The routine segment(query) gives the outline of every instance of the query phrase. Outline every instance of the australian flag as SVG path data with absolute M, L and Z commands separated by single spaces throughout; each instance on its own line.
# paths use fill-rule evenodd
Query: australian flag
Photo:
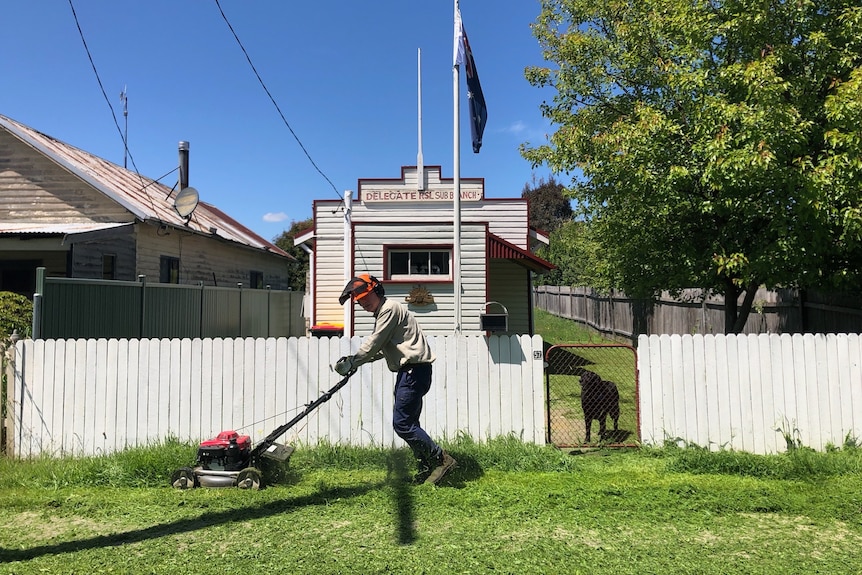
M 460 10 L 456 15 L 456 49 L 455 64 L 464 66 L 467 83 L 473 153 L 479 153 L 482 143 L 483 132 L 487 119 L 487 110 L 472 52 L 463 24 L 460 18 Z

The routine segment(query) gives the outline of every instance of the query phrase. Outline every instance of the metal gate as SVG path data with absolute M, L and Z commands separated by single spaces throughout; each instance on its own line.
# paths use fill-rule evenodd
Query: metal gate
M 636 350 L 630 346 L 619 344 L 562 344 L 549 347 L 545 354 L 548 443 L 558 447 L 603 446 L 636 446 L 639 441 L 638 383 Z

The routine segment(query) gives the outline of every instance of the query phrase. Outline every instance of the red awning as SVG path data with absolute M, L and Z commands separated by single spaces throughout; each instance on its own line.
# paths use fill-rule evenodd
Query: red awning
M 556 268 L 555 265 L 542 259 L 526 250 L 508 242 L 494 234 L 488 232 L 487 247 L 487 257 L 490 259 L 505 259 L 510 260 L 536 273 L 544 273 Z

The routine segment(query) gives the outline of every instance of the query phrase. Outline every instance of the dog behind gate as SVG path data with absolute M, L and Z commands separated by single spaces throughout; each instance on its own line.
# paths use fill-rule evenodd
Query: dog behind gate
M 581 403 L 584 415 L 586 432 L 585 440 L 588 444 L 591 439 L 591 428 L 593 420 L 597 420 L 599 424 L 599 439 L 603 440 L 607 436 L 606 422 L 607 416 L 613 420 L 614 431 L 618 431 L 618 422 L 620 414 L 619 397 L 618 389 L 615 383 L 603 379 L 597 374 L 588 370 L 583 370 L 580 376 L 581 392 Z

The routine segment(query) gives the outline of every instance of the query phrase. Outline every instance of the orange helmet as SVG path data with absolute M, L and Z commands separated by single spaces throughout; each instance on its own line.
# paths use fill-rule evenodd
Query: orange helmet
M 346 285 L 339 298 L 339 303 L 343 305 L 348 299 L 352 298 L 357 301 L 363 298 L 373 291 L 380 296 L 384 295 L 383 287 L 377 278 L 366 273 L 352 278 Z

